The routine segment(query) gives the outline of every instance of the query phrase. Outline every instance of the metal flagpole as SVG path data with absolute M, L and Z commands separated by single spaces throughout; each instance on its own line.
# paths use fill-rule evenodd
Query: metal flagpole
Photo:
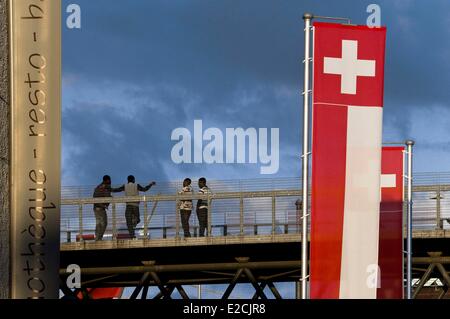
M 412 149 L 414 144 L 414 140 L 407 140 L 405 143 L 407 147 L 407 155 L 408 159 L 407 176 L 408 187 L 407 198 L 408 203 L 407 206 L 407 299 L 411 299 L 412 288 L 411 283 L 412 285 L 412 181 L 413 177 L 412 172 L 412 154 L 413 156 Z
M 309 91 L 310 71 L 310 38 L 311 22 L 313 15 L 309 13 L 305 13 L 303 16 L 304 22 L 305 45 L 304 58 L 304 79 L 303 102 L 303 143 L 302 166 L 302 179 L 303 183 L 302 188 L 303 205 L 302 210 L 302 263 L 301 268 L 302 272 L 301 285 L 301 295 L 302 299 L 307 299 L 307 288 L 308 266 L 308 185 L 309 136 L 309 97 L 310 89 Z

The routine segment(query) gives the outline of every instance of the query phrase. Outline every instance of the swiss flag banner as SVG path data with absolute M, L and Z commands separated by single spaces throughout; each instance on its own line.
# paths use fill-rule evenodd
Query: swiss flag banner
M 378 269 L 378 256 L 380 200 L 381 150 L 384 62 L 385 41 L 386 29 L 327 23 L 314 23 L 313 84 L 312 180 L 310 291 L 310 298 L 376 298 L 378 281 L 372 279 L 378 275 L 374 269 Z
M 382 147 L 382 153 L 381 198 L 379 236 L 379 280 L 377 295 L 377 299 L 402 299 L 403 296 L 403 204 L 404 188 L 403 178 L 404 172 L 404 147 Z

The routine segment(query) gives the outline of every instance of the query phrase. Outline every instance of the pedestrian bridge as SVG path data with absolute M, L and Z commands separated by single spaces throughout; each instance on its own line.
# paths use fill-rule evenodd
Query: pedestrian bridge
M 83 187 L 63 187 L 61 213 L 61 276 L 65 277 L 65 266 L 74 263 L 80 265 L 87 285 L 110 286 L 135 286 L 137 293 L 147 285 L 157 285 L 161 290 L 161 297 L 168 296 L 167 291 L 177 289 L 181 292 L 183 284 L 216 283 L 230 283 L 229 290 L 238 282 L 252 282 L 256 292 L 261 297 L 263 293 L 255 286 L 265 281 L 276 297 L 278 292 L 272 287 L 274 281 L 297 281 L 300 277 L 301 253 L 301 232 L 302 226 L 301 211 L 296 204 L 301 196 L 301 178 L 275 178 L 273 179 L 227 180 L 208 181 L 212 194 L 206 195 L 178 195 L 177 191 L 181 188 L 181 182 L 171 182 L 159 183 L 148 192 L 136 197 L 123 197 L 121 193 L 115 193 L 113 198 L 91 198 L 95 186 Z M 413 182 L 413 255 L 418 263 L 414 269 L 413 277 L 419 280 L 427 269 L 419 267 L 430 257 L 429 252 L 441 252 L 441 257 L 450 255 L 450 173 L 416 173 Z M 177 201 L 191 198 L 195 201 L 200 198 L 210 201 L 208 220 L 208 237 L 198 237 L 198 221 L 194 210 L 190 218 L 191 238 L 184 238 L 177 206 Z M 102 241 L 94 241 L 95 220 L 93 209 L 93 202 L 110 202 L 108 213 L 108 227 Z M 125 218 L 125 202 L 140 202 L 141 222 L 136 228 L 137 239 L 129 239 Z
M 208 182 L 213 194 L 206 196 L 197 194 L 180 196 L 176 192 L 182 187 L 180 182 L 169 182 L 158 184 L 148 192 L 136 197 L 124 197 L 119 193 L 115 193 L 112 198 L 92 199 L 93 187 L 63 187 L 62 194 L 61 223 L 61 250 L 75 249 L 116 248 L 120 246 L 133 247 L 168 245 L 197 245 L 203 242 L 210 244 L 225 243 L 251 242 L 258 239 L 278 241 L 284 238 L 288 241 L 298 237 L 301 231 L 301 211 L 295 203 L 301 198 L 301 178 L 281 178 L 280 179 L 226 180 Z M 415 174 L 413 186 L 413 226 L 415 237 L 427 237 L 445 236 L 450 228 L 450 173 L 430 174 Z M 210 201 L 208 224 L 209 238 L 197 238 L 198 230 L 198 221 L 194 209 L 190 219 L 191 238 L 183 238 L 180 217 L 176 208 L 176 203 L 181 200 L 190 198 L 194 200 L 202 198 Z M 94 242 L 95 220 L 93 209 L 93 202 L 110 202 L 108 213 L 108 226 L 102 242 Z M 141 222 L 136 229 L 137 240 L 129 240 L 125 217 L 125 202 L 140 202 Z

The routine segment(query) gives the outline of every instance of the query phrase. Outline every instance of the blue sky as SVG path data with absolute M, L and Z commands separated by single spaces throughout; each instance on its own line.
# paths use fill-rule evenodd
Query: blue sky
M 303 53 L 303 12 L 310 12 L 319 15 L 350 17 L 355 24 L 364 24 L 368 15 L 366 8 L 369 3 L 380 4 L 382 24 L 387 26 L 383 141 L 416 140 L 414 170 L 419 171 L 450 171 L 450 89 L 450 2 L 445 0 L 331 1 L 248 0 L 244 1 L 220 0 L 121 0 L 63 0 L 63 8 L 72 3 L 80 4 L 82 12 L 82 30 L 63 29 L 63 185 L 90 185 L 98 183 L 103 174 L 111 174 L 114 183 L 123 182 L 128 174 L 134 174 L 139 181 L 163 181 L 202 176 L 213 179 L 272 177 L 260 174 L 260 164 L 174 164 L 171 159 L 171 149 L 176 142 L 171 141 L 171 131 L 179 126 L 193 130 L 194 119 L 202 119 L 204 128 L 216 127 L 224 131 L 228 127 L 280 128 L 280 168 L 274 177 L 300 176 L 300 158 L 301 142 L 303 67 L 301 62 Z

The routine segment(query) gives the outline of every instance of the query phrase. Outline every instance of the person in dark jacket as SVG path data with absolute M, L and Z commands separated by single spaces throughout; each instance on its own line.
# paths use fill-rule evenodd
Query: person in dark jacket
M 107 226 L 107 215 L 106 211 L 109 207 L 109 203 L 94 203 L 93 207 L 96 220 L 95 237 L 96 241 L 102 240 L 105 231 Z M 120 192 L 120 190 L 116 188 L 111 188 L 111 179 L 109 175 L 104 175 L 102 183 L 97 186 L 94 191 L 93 198 L 104 197 L 111 197 L 111 192 Z

